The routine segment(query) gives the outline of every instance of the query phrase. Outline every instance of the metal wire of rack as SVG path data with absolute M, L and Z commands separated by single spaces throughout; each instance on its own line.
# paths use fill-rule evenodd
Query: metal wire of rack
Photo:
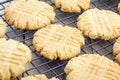
M 21 77 L 30 75 L 39 74 L 43 74 L 47 75 L 48 78 L 54 77 L 54 76 L 59 78 L 61 80 L 65 80 L 66 74 L 65 76 L 64 70 L 65 64 L 66 66 L 67 61 L 63 61 L 57 60 L 51 61 L 43 57 L 38 53 L 35 50 L 32 44 L 33 35 L 35 31 L 20 30 L 15 28 L 11 25 L 10 25 L 5 21 L 4 16 L 4 11 L 5 7 L 8 3 L 12 1 L 13 0 L 0 0 L 0 16 L 6 24 L 8 29 L 6 33 L 6 39 L 14 39 L 19 41 L 25 44 L 31 49 L 33 57 L 31 62 L 27 64 L 26 69 L 26 70 L 22 75 L 15 79 L 11 78 L 11 80 L 20 80 Z M 112 54 L 112 46 L 114 42 L 114 40 L 107 41 L 96 39 L 98 40 L 91 40 L 90 38 L 86 37 L 85 36 L 85 41 L 86 45 L 82 47 L 81 52 L 82 53 L 90 54 L 95 53 L 99 53 L 97 54 L 103 55 L 113 60 L 114 60 L 114 56 Z M 56 17 L 54 22 L 52 23 L 59 23 L 63 25 L 68 25 L 77 27 L 76 26 L 76 21 L 77 17 L 83 12 L 79 13 L 67 13 L 63 12 L 59 9 L 55 7 L 51 0 L 43 0 L 54 7 L 56 13 Z M 91 8 L 95 8 L 96 7 L 100 9 L 105 9 L 115 11 L 113 12 L 118 12 L 117 9 L 118 2 L 115 0 L 91 0 Z

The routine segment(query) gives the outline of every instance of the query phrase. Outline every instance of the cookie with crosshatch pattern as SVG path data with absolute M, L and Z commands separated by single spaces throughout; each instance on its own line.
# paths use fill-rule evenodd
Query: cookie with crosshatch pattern
M 80 31 L 76 28 L 71 27 L 67 26 L 63 27 L 62 25 L 58 24 L 54 24 L 50 25 L 37 31 L 34 35 L 33 42 L 33 44 L 36 50 L 42 55 L 47 58 L 51 60 L 56 60 L 54 59 L 59 58 L 61 60 L 69 59 L 75 56 L 80 53 L 80 48 L 83 44 L 84 46 L 84 37 L 82 36 L 82 32 Z
M 115 58 L 120 64 L 120 38 L 118 38 L 114 44 L 113 47 L 113 53 L 115 57 Z
M 20 80 L 60 80 L 56 78 L 53 78 L 49 79 L 43 74 L 39 74 L 41 75 L 29 76 L 25 77 Z
M 78 27 L 84 34 L 92 39 L 98 39 L 96 38 L 107 40 L 109 40 L 120 36 L 120 20 L 119 22 L 120 18 L 120 14 L 119 16 L 117 13 L 107 10 L 100 10 L 96 8 L 95 9 L 91 9 L 86 11 L 78 17 L 77 22 L 78 20 L 77 25 Z
M 55 17 L 55 13 L 52 7 L 53 6 L 51 6 L 48 4 L 44 2 L 36 0 L 16 0 L 14 1 L 13 1 L 7 5 L 4 12 L 4 17 L 5 15 L 6 20 L 8 23 L 13 25 L 17 28 L 22 29 L 34 30 L 44 27 L 49 24 L 52 22 L 50 21 L 53 21 Z
M 120 66 L 116 63 L 115 63 L 111 60 L 110 60 L 104 56 L 101 56 L 97 54 L 83 54 L 85 55 L 81 55 L 77 57 L 72 58 L 68 63 L 65 68 L 65 72 L 67 75 L 67 76 L 66 80 L 120 80 Z
M 30 49 L 25 45 L 15 40 L 9 39 L 11 40 L 6 40 L 5 38 L 1 38 L 0 41 L 0 80 L 10 80 L 10 77 L 14 77 L 15 78 L 20 75 L 25 71 L 25 64 L 30 61 L 31 61 L 31 55 L 32 57 Z
M 0 38 L 4 37 L 6 30 L 7 29 L 5 24 L 0 17 Z
M 61 8 L 62 11 L 67 12 L 81 12 L 81 10 L 87 10 L 90 6 L 90 0 L 52 0 L 56 6 L 57 8 Z

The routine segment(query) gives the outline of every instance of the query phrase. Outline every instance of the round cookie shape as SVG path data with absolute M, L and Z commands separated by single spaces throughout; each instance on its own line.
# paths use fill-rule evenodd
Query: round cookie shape
M 107 58 L 103 56 L 101 56 L 97 54 L 86 54 L 76 57 L 72 58 L 68 63 L 65 68 L 65 72 L 67 75 L 67 76 L 66 80 L 119 80 L 120 78 L 120 66 L 116 63 L 115 63 L 111 60 L 110 60 Z
M 10 80 L 11 77 L 14 77 L 15 78 L 22 74 L 25 70 L 25 64 L 30 61 L 31 61 L 31 55 L 32 57 L 30 49 L 25 45 L 17 41 L 11 39 L 9 40 L 4 39 L 6 38 L 1 38 L 0 41 L 0 80 Z
M 21 29 L 34 30 L 39 29 L 46 26 L 47 25 L 48 25 L 53 21 L 55 17 L 55 13 L 52 7 L 53 6 L 51 6 L 48 4 L 44 2 L 35 0 L 15 0 L 17 1 L 12 1 L 11 3 L 6 6 L 4 13 L 5 18 L 8 23 L 15 26 L 17 28 Z
M 47 58 L 51 60 L 54 60 L 58 58 L 61 60 L 64 60 L 69 59 L 75 56 L 80 53 L 80 48 L 83 44 L 84 46 L 84 37 L 82 36 L 82 32 L 80 31 L 76 28 L 65 26 L 64 28 L 62 25 L 58 24 L 52 24 L 54 25 L 50 25 L 37 31 L 34 35 L 33 42 L 33 44 L 36 50 L 42 55 Z
M 0 17 L 0 38 L 4 37 L 6 30 L 7 29 L 5 24 Z
M 77 13 L 82 11 L 80 10 L 87 10 L 90 6 L 90 0 L 53 0 L 53 1 L 57 8 L 61 8 L 62 11 L 67 12 L 74 12 Z
M 91 38 L 92 39 L 101 39 L 108 40 L 113 39 L 120 36 L 120 20 L 119 22 L 120 18 L 120 14 L 119 16 L 117 13 L 107 10 L 100 10 L 96 8 L 95 9 L 91 9 L 86 11 L 81 15 L 79 16 L 77 20 L 78 20 L 77 25 L 79 29 L 80 30 L 87 36 Z
M 113 46 L 113 53 L 114 55 L 116 60 L 120 63 L 120 38 L 118 38 Z
M 49 79 L 43 74 L 39 74 L 41 75 L 29 76 L 25 77 L 20 80 L 60 80 L 56 78 L 53 78 Z

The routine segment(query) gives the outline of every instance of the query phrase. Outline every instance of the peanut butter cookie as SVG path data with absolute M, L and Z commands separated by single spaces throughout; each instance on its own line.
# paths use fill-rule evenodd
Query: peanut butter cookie
M 117 13 L 107 10 L 100 10 L 96 8 L 95 9 L 91 9 L 84 12 L 83 14 L 79 16 L 77 24 L 78 27 L 84 34 L 92 39 L 98 39 L 96 38 L 107 40 L 113 39 L 120 36 L 120 20 L 119 22 L 120 18 L 120 14 L 119 16 Z
M 7 29 L 5 24 L 2 20 L 1 18 L 0 20 L 0 38 L 4 37 L 6 30 Z
M 81 12 L 81 10 L 87 10 L 90 6 L 90 0 L 53 0 L 53 1 L 55 4 L 57 8 L 61 8 L 62 11 L 67 12 Z
M 67 76 L 66 80 L 119 80 L 120 78 L 120 66 L 116 63 L 115 63 L 111 60 L 110 60 L 103 56 L 101 56 L 97 54 L 85 54 L 74 58 L 69 61 L 65 68 L 65 72 L 67 75 Z
M 51 6 L 48 4 L 44 2 L 35 0 L 17 0 L 13 1 L 9 4 L 6 7 L 4 13 L 4 15 L 9 24 L 13 25 L 17 28 L 22 29 L 34 30 L 44 27 L 49 24 L 52 22 L 50 21 L 53 21 L 55 17 L 55 13 L 52 7 L 53 6 Z
M 60 80 L 56 78 L 54 78 L 48 79 L 45 75 L 41 74 L 43 75 L 38 75 L 25 77 L 20 80 Z
M 9 40 L 4 39 L 6 38 L 1 38 L 0 41 L 0 80 L 10 80 L 11 77 L 14 77 L 15 78 L 22 74 L 25 70 L 25 64 L 30 61 L 31 61 L 31 52 L 29 48 L 25 45 L 17 41 L 11 39 Z
M 47 58 L 51 60 L 55 60 L 56 58 L 60 58 L 60 60 L 70 59 L 71 58 L 75 56 L 80 53 L 80 48 L 84 43 L 84 37 L 82 35 L 81 31 L 80 31 L 76 28 L 65 26 L 64 28 L 62 25 L 58 24 L 52 24 L 54 25 L 50 25 L 37 31 L 34 35 L 33 42 L 33 44 L 36 50 L 42 55 Z

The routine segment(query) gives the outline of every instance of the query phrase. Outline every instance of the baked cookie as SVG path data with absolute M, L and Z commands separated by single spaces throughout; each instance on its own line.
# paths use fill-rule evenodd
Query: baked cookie
M 53 0 L 53 1 L 57 8 L 61 8 L 62 11 L 67 12 L 81 12 L 81 10 L 87 10 L 90 6 L 90 0 Z
M 78 20 L 77 25 L 80 30 L 87 36 L 88 36 L 92 39 L 96 39 L 98 38 L 106 40 L 109 40 L 120 36 L 120 23 L 119 19 L 120 21 L 120 16 L 116 13 L 111 11 L 105 10 L 100 10 L 96 8 L 94 9 L 92 9 L 88 10 L 81 15 L 79 16 L 77 20 Z
M 117 61 L 120 63 L 120 38 L 118 38 L 113 46 L 113 53 Z
M 30 61 L 31 61 L 31 52 L 29 48 L 25 45 L 17 41 L 11 39 L 9 40 L 4 39 L 6 38 L 1 38 L 0 41 L 0 80 L 10 80 L 10 77 L 14 77 L 15 78 L 20 75 L 25 71 L 25 64 Z
M 3 37 L 4 37 L 6 30 L 7 29 L 5 24 L 0 17 L 0 38 Z
M 103 56 L 101 56 L 97 54 L 85 54 L 74 58 L 69 61 L 65 68 L 65 72 L 67 75 L 67 76 L 66 80 L 120 80 L 120 66 L 116 63 L 115 63 L 111 60 L 110 60 Z
M 120 2 L 118 5 L 118 10 L 120 13 Z
M 15 26 L 16 28 L 23 29 L 33 30 L 38 29 L 44 27 L 49 24 L 52 22 L 50 21 L 53 21 L 55 17 L 55 13 L 52 7 L 53 6 L 51 6 L 48 4 L 44 2 L 35 0 L 17 0 L 13 1 L 9 4 L 6 7 L 4 13 L 4 15 L 9 24 L 11 24 Z
M 51 60 L 55 60 L 56 58 L 60 58 L 60 60 L 70 59 L 71 58 L 75 56 L 80 53 L 80 48 L 84 43 L 84 39 L 82 35 L 81 31 L 78 30 L 78 29 L 71 27 L 65 26 L 64 28 L 62 25 L 58 24 L 52 24 L 54 25 L 50 25 L 44 28 L 39 30 L 34 34 L 33 43 L 34 46 L 37 51 L 42 55 L 47 58 Z
M 60 80 L 56 78 L 54 78 L 48 79 L 45 75 L 41 74 L 43 75 L 38 75 L 25 77 L 20 80 Z

